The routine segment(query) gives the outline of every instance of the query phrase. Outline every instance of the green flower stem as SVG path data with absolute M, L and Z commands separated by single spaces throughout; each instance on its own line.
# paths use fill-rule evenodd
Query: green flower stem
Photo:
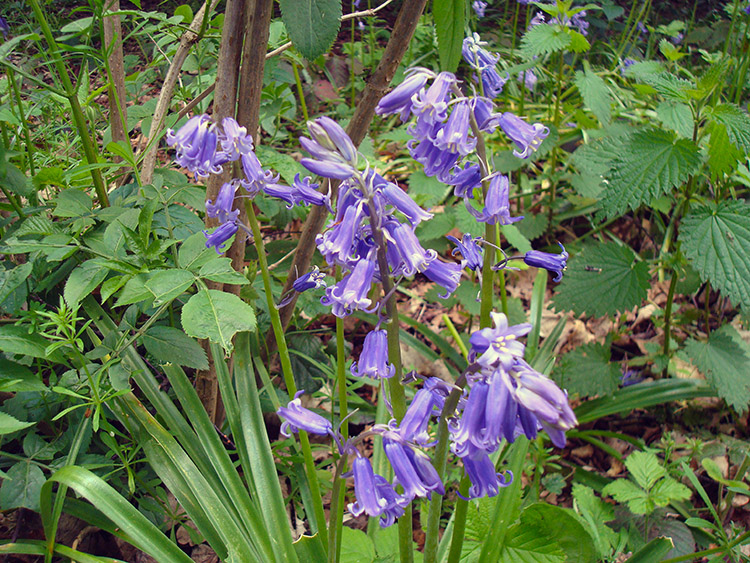
M 291 64 L 292 64 L 293 71 L 301 107 L 305 121 L 306 123 L 309 119 L 309 115 L 308 112 L 302 84 L 299 71 L 298 66 L 296 62 L 292 60 Z
M 749 34 L 745 32 L 743 39 L 741 50 L 741 58 L 742 62 L 740 66 L 739 77 L 734 84 L 734 90 L 732 98 L 735 104 L 739 104 L 740 102 L 742 93 L 744 89 L 745 81 L 749 64 L 750 66 L 750 55 L 748 52 L 748 43 L 750 39 Z
M 468 358 L 468 350 L 465 344 L 461 338 L 455 326 L 447 314 L 443 314 L 442 317 L 443 321 L 451 334 L 451 335 L 459 348 L 464 358 Z
M 664 331 L 664 340 L 663 353 L 666 357 L 669 355 L 671 335 L 671 321 L 673 301 L 678 276 L 677 272 L 673 271 L 668 291 L 664 314 L 665 318 Z M 665 369 L 665 377 L 668 367 L 668 365 Z
M 736 27 L 737 18 L 739 11 L 740 0 L 734 0 L 734 3 L 730 28 L 727 34 L 722 53 L 722 56 L 726 56 L 729 48 L 730 43 L 733 37 L 735 27 Z
M 333 482 L 330 511 L 331 515 L 335 515 L 336 520 L 330 529 L 328 549 L 328 559 L 329 563 L 334 563 L 340 560 L 340 550 L 341 544 L 344 497 L 344 488 L 345 480 L 341 476 L 345 470 L 347 457 L 342 455 L 337 464 Z
M 343 521 L 344 495 L 345 491 L 343 486 L 344 480 L 340 478 L 340 473 L 345 470 L 346 456 L 342 456 L 337 467 L 337 474 L 334 480 L 330 513 L 333 520 L 330 530 L 329 547 L 329 560 L 338 562 L 340 555 Z M 339 411 L 340 431 L 346 441 L 348 437 L 348 420 L 345 420 L 348 414 L 346 368 L 346 356 L 345 339 L 343 319 L 336 317 L 336 337 L 337 379 Z M 337 267 L 336 276 L 338 282 L 342 277 L 340 267 Z
M 80 137 L 85 157 L 88 164 L 99 164 L 99 157 L 95 145 L 89 133 L 86 120 L 77 96 L 77 90 L 73 85 L 64 62 L 61 58 L 59 48 L 54 38 L 50 27 L 45 17 L 38 0 L 29 0 L 36 19 L 41 28 L 53 57 L 53 61 L 65 92 L 65 96 L 69 103 L 74 121 Z M 109 203 L 106 186 L 99 168 L 92 167 L 90 171 L 99 202 L 100 207 L 108 207 Z
M 0 185 L 0 189 L 18 215 L 20 219 L 24 219 L 26 217 L 24 213 L 20 204 L 16 198 L 16 196 L 9 191 L 4 185 Z
M 279 312 L 275 304 L 271 284 L 271 279 L 261 231 L 251 200 L 246 200 L 245 207 L 249 223 L 253 234 L 254 244 L 256 248 L 270 317 L 280 359 L 283 377 L 290 397 L 296 394 L 297 390 L 293 375 L 290 356 L 280 318 Z M 308 434 L 301 430 L 298 435 L 303 454 L 305 470 L 312 498 L 315 520 L 322 544 L 327 545 L 328 539 L 325 516 L 319 484 L 312 455 Z
M 26 145 L 28 166 L 31 177 L 36 174 L 34 162 L 34 153 L 31 135 L 27 120 L 24 114 L 20 93 L 13 69 L 8 68 L 6 72 L 18 109 L 18 114 L 24 133 Z M 36 191 L 32 196 L 32 205 L 36 205 Z
M 684 561 L 693 561 L 700 560 L 704 557 L 716 553 L 724 552 L 728 554 L 734 547 L 742 543 L 750 537 L 750 531 L 746 531 L 746 532 L 735 538 L 730 542 L 724 546 L 721 546 L 705 550 L 676 557 L 664 560 L 660 563 L 676 563 Z
M 516 2 L 515 10 L 514 15 L 513 22 L 513 26 L 511 38 L 511 50 L 510 55 L 512 58 L 514 51 L 517 38 L 517 27 L 519 16 L 520 2 Z
M 465 532 L 466 523 L 469 501 L 460 498 L 457 498 L 454 510 L 454 522 L 450 548 L 447 559 L 448 563 L 458 563 L 460 559 Z M 467 498 L 471 482 L 469 476 L 464 473 L 458 488 L 460 494 Z

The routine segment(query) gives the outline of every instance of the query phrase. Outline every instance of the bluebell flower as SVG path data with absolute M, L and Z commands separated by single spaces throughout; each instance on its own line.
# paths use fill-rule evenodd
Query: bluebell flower
M 562 252 L 559 254 L 548 253 L 534 250 L 527 252 L 524 257 L 524 262 L 528 265 L 533 267 L 542 268 L 555 273 L 556 275 L 553 281 L 557 282 L 561 281 L 566 266 L 567 260 L 569 256 L 562 244 L 558 243 L 561 248 Z
M 489 389 L 488 383 L 480 379 L 472 384 L 461 415 L 460 419 L 448 422 L 451 435 L 451 450 L 459 457 L 474 455 L 478 452 L 492 451 L 495 447 L 496 440 L 486 434 L 486 412 L 488 408 L 487 401 Z
M 435 176 L 440 177 L 449 174 L 459 158 L 458 152 L 445 151 L 436 146 L 430 138 L 419 139 L 412 139 L 408 144 L 409 150 L 413 159 L 423 165 L 425 174 L 430 177 Z
M 220 223 L 235 222 L 239 214 L 239 210 L 233 210 L 233 205 L 236 191 L 238 187 L 238 181 L 233 181 L 223 184 L 214 205 L 211 200 L 207 200 L 205 206 L 208 217 L 218 218 Z
M 300 142 L 304 149 L 315 158 L 303 158 L 300 163 L 313 173 L 324 177 L 345 180 L 353 176 L 356 171 L 357 152 L 351 140 L 343 129 L 331 119 L 324 116 L 313 121 L 309 121 L 307 125 L 313 139 L 301 138 Z
M 638 371 L 634 370 L 628 369 L 623 374 L 620 379 L 620 384 L 624 387 L 635 385 L 642 382 L 643 380 Z
M 299 162 L 312 173 L 323 177 L 342 180 L 346 180 L 354 175 L 355 171 L 352 167 L 347 164 L 333 161 L 321 161 L 308 158 L 304 158 Z
M 325 149 L 337 153 L 347 162 L 356 167 L 357 159 L 357 151 L 353 143 L 343 128 L 335 121 L 325 116 L 323 116 L 307 123 L 310 132 L 315 142 Z
M 426 446 L 430 443 L 429 424 L 432 415 L 439 415 L 444 405 L 445 399 L 450 392 L 450 386 L 438 378 L 431 376 L 425 383 L 421 389 L 416 392 L 404 416 L 398 425 L 398 433 L 404 440 Z
M 475 163 L 466 162 L 463 168 L 457 167 L 453 169 L 452 173 L 438 175 L 438 179 L 443 183 L 454 186 L 454 193 L 456 197 L 467 198 L 474 198 L 473 193 L 474 189 L 480 187 L 482 178 L 479 165 Z
M 412 226 L 416 227 L 421 221 L 431 219 L 434 215 L 426 211 L 416 204 L 413 199 L 409 196 L 395 184 L 391 182 L 384 182 L 380 189 L 387 202 L 389 203 L 399 211 L 406 216 Z
M 445 262 L 439 259 L 430 262 L 422 271 L 425 276 L 432 281 L 445 289 L 445 294 L 437 294 L 441 298 L 448 298 L 457 288 L 460 282 L 462 270 L 462 266 L 453 262 Z
M 490 184 L 485 197 L 484 207 L 481 211 L 477 211 L 469 202 L 468 197 L 464 201 L 467 209 L 478 221 L 489 224 L 497 224 L 504 225 L 513 223 L 522 220 L 524 216 L 514 217 L 510 217 L 509 188 L 509 182 L 507 177 L 503 175 L 497 174 L 490 179 Z
M 506 314 L 491 312 L 494 328 L 484 328 L 475 332 L 470 336 L 471 350 L 470 359 L 478 363 L 484 368 L 493 368 L 499 365 L 508 371 L 512 367 L 516 359 L 523 358 L 525 347 L 518 339 L 531 331 L 531 324 L 526 323 L 510 326 Z
M 517 158 L 528 158 L 530 154 L 538 149 L 542 142 L 549 135 L 549 129 L 541 123 L 529 124 L 510 112 L 504 112 L 497 123 L 504 132 L 518 147 L 512 152 Z
M 280 433 L 286 437 L 290 437 L 290 432 L 297 433 L 300 429 L 313 434 L 322 435 L 333 434 L 333 428 L 330 420 L 302 406 L 300 396 L 305 392 L 301 390 L 296 393 L 294 399 L 290 401 L 286 407 L 280 407 L 276 413 L 285 419 L 281 426 Z
M 7 22 L 4 18 L 0 17 L 0 32 L 2 33 L 4 41 L 5 40 L 7 40 L 10 32 L 10 27 Z
M 480 72 L 488 68 L 494 68 L 499 59 L 499 55 L 492 55 L 482 47 L 488 44 L 481 40 L 478 33 L 474 33 L 463 40 L 462 47 L 462 55 L 464 59 L 471 67 Z
M 539 25 L 545 24 L 546 20 L 545 16 L 543 12 L 537 12 L 529 22 L 528 29 L 530 29 Z
M 371 259 L 362 258 L 357 263 L 353 270 L 335 285 L 326 289 L 325 295 L 321 299 L 321 303 L 332 307 L 333 314 L 339 317 L 347 316 L 354 310 L 360 310 L 372 312 L 368 310 L 372 302 L 368 296 L 375 271 L 375 264 Z
M 239 125 L 235 119 L 228 117 L 221 120 L 222 128 L 218 135 L 219 141 L 226 156 L 229 161 L 233 161 L 239 159 L 242 154 L 246 154 L 253 151 L 253 141 L 252 136 L 248 135 L 246 128 Z
M 405 499 L 411 500 L 417 497 L 425 497 L 430 498 L 433 491 L 441 495 L 445 492 L 443 484 L 437 472 L 432 465 L 428 456 L 410 445 L 397 433 L 392 431 L 388 431 L 383 434 L 383 446 L 387 457 L 393 469 L 396 480 L 403 487 L 404 491 L 401 496 Z
M 403 275 L 408 277 L 413 275 L 417 272 L 424 272 L 428 265 L 438 257 L 434 249 L 423 249 L 412 227 L 393 220 L 386 222 L 384 226 L 384 233 L 389 244 L 388 251 L 392 258 L 392 263 L 399 265 L 393 270 L 393 275 Z
M 468 497 L 465 500 L 496 496 L 500 488 L 509 486 L 512 481 L 512 475 L 507 481 L 501 477 L 501 474 L 497 473 L 494 466 L 487 453 L 478 453 L 477 455 L 464 457 L 462 459 L 466 472 L 472 484 L 470 488 Z
M 406 121 L 411 113 L 412 102 L 412 98 L 417 92 L 421 91 L 429 79 L 435 77 L 435 74 L 427 69 L 418 67 L 407 70 L 407 77 L 394 89 L 380 100 L 376 108 L 377 115 L 385 115 L 399 113 L 402 121 Z
M 352 363 L 350 370 L 352 374 L 357 377 L 367 377 L 378 380 L 392 377 L 395 373 L 395 367 L 388 360 L 388 351 L 387 332 L 384 330 L 375 330 L 368 333 L 365 338 L 362 351 L 359 358 L 359 362 Z
M 319 187 L 319 183 L 313 183 L 311 177 L 307 176 L 301 180 L 299 173 L 296 173 L 293 185 L 295 203 L 310 204 L 320 206 L 326 206 L 330 211 L 330 192 L 322 193 L 318 191 Z
M 638 29 L 640 35 L 642 36 L 648 34 L 648 30 L 644 23 L 640 21 L 637 24 L 636 28 Z M 749 5 L 747 9 L 746 7 L 746 13 L 748 13 L 747 11 L 750 7 Z
M 449 72 L 440 72 L 428 89 L 419 91 L 412 96 L 412 112 L 417 119 L 417 124 L 414 130 L 419 138 L 423 138 L 433 131 L 434 125 L 442 123 L 447 116 L 448 105 L 452 85 L 457 82 L 456 76 Z
M 299 277 L 293 282 L 292 287 L 296 292 L 301 293 L 311 289 L 316 289 L 322 287 L 326 287 L 325 278 L 325 273 L 321 272 L 318 266 L 313 266 L 313 268 L 308 272 Z
M 471 99 L 473 113 L 480 131 L 488 133 L 493 133 L 496 129 L 500 118 L 500 114 L 494 112 L 494 103 L 487 97 L 476 96 Z
M 461 242 L 454 236 L 446 236 L 446 238 L 455 244 L 456 248 L 452 252 L 453 257 L 459 252 L 462 256 L 461 267 L 476 271 L 481 270 L 483 263 L 483 248 L 478 244 L 484 240 L 480 237 L 473 238 L 469 232 L 463 235 Z
M 436 146 L 441 150 L 453 153 L 458 153 L 463 156 L 468 154 L 473 151 L 477 143 L 477 139 L 469 135 L 471 110 L 468 100 L 464 100 L 456 103 L 445 125 L 437 133 L 434 140 Z
M 678 45 L 682 42 L 684 38 L 684 34 L 680 32 L 675 36 L 669 39 L 674 45 Z
M 620 68 L 620 75 L 625 76 L 628 68 L 636 63 L 636 60 L 635 60 L 631 58 L 625 58 L 624 60 L 623 58 Z
M 379 474 L 375 474 L 368 458 L 357 456 L 354 461 L 352 470 L 356 498 L 356 502 L 348 504 L 348 508 L 351 514 L 356 517 L 363 513 L 371 517 L 381 516 L 380 523 L 381 527 L 387 527 L 393 524 L 404 512 L 404 508 L 408 503 L 402 499 L 387 480 Z
M 267 184 L 274 184 L 278 182 L 279 176 L 274 174 L 269 170 L 264 170 L 260 162 L 254 152 L 250 151 L 241 155 L 240 159 L 245 177 L 240 180 L 241 185 L 253 196 L 260 192 Z
M 533 92 L 538 81 L 538 79 L 534 69 L 529 69 L 519 73 L 518 76 L 518 81 L 524 84 L 525 87 L 528 91 Z
M 355 238 L 365 216 L 365 207 L 363 202 L 352 202 L 348 205 L 342 205 L 342 199 L 347 200 L 346 194 L 340 194 L 336 220 L 329 229 L 315 238 L 318 249 L 325 258 L 329 264 L 347 264 L 354 253 Z
M 478 19 L 479 18 L 483 18 L 485 15 L 485 11 L 487 7 L 488 3 L 482 0 L 474 0 L 472 3 L 472 7 Z
M 238 230 L 237 224 L 233 221 L 229 221 L 217 227 L 210 233 L 206 230 L 202 231 L 206 237 L 206 248 L 214 247 L 217 253 L 222 254 L 225 249 L 224 244 L 235 235 Z
M 206 177 L 213 173 L 220 173 L 222 169 L 221 165 L 228 161 L 222 152 L 217 151 L 218 138 L 207 114 L 191 117 L 176 133 L 170 128 L 166 134 L 166 141 L 169 147 L 174 146 L 177 152 L 175 160 L 179 165 L 185 167 L 199 177 Z

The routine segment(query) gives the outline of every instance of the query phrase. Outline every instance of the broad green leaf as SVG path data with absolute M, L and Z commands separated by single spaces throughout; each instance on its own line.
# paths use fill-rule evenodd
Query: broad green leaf
M 626 563 L 658 563 L 664 560 L 665 556 L 674 548 L 674 544 L 671 538 L 665 537 L 659 537 L 652 540 L 626 560 Z
M 547 535 L 538 525 L 528 523 L 523 520 L 508 529 L 506 543 L 500 555 L 499 563 L 561 563 L 567 560 L 566 555 L 554 536 Z M 482 540 L 487 542 L 491 537 L 491 533 Z
M 575 53 L 581 53 L 589 50 L 590 44 L 588 40 L 584 35 L 577 31 L 570 29 L 567 30 L 571 38 L 569 50 Z
M 313 536 L 304 535 L 294 542 L 294 548 L 298 558 L 301 561 L 323 561 L 327 559 L 327 556 L 320 539 L 317 534 Z
M 723 124 L 732 143 L 745 153 L 750 152 L 750 118 L 745 110 L 733 104 L 726 103 L 717 105 L 708 114 L 710 119 L 715 122 Z
M 719 289 L 736 304 L 750 307 L 750 206 L 742 201 L 722 201 L 718 205 L 711 203 L 695 207 L 683 220 L 680 235 L 684 252 L 693 262 L 693 266 L 700 274 L 704 281 L 710 280 L 713 286 Z
M 591 342 L 578 347 L 564 355 L 553 371 L 554 379 L 571 394 L 577 394 L 581 397 L 596 395 L 607 395 L 617 390 L 619 381 L 622 374 L 618 364 L 610 362 L 611 352 L 609 347 L 595 342 Z
M 0 488 L 0 510 L 7 510 L 22 507 L 39 512 L 39 501 L 41 488 L 45 481 L 44 473 L 37 465 L 30 462 L 21 461 L 16 463 L 8 470 Z
M 20 421 L 9 414 L 0 411 L 0 435 L 9 434 L 33 426 L 37 422 L 28 422 Z
M 408 190 L 409 195 L 420 205 L 428 209 L 434 205 L 441 203 L 446 197 L 451 192 L 452 188 L 441 182 L 435 177 L 430 177 L 426 176 L 422 169 L 409 175 L 408 182 L 409 189 Z
M 587 247 L 568 262 L 568 267 L 553 299 L 554 307 L 559 310 L 572 310 L 577 314 L 587 313 L 593 316 L 601 316 L 626 311 L 638 305 L 646 298 L 649 285 L 648 265 L 644 262 L 637 262 L 634 252 L 628 246 L 621 246 L 614 243 L 606 243 Z
M 44 359 L 59 363 L 66 363 L 60 352 L 54 352 L 48 356 L 46 353 L 46 349 L 49 344 L 47 340 L 35 333 L 29 333 L 27 326 L 19 325 L 5 325 L 0 327 L 0 348 L 6 355 L 19 354 Z
M 592 71 L 587 62 L 584 62 L 584 71 L 577 71 L 575 74 L 575 83 L 583 99 L 585 107 L 592 111 L 603 125 L 608 125 L 611 119 L 611 112 L 612 98 L 608 87 L 603 79 Z
M 118 307 L 153 299 L 153 293 L 145 286 L 151 274 L 140 274 L 129 279 L 125 284 L 118 297 L 115 307 Z
M 686 486 L 670 477 L 666 477 L 655 484 L 653 488 L 650 492 L 651 497 L 656 506 L 666 506 L 672 502 L 678 500 L 688 500 L 692 495 L 691 490 Z
M 290 38 L 294 45 L 304 57 L 311 61 L 328 51 L 338 34 L 342 12 L 341 0 L 279 0 L 282 18 Z
M 523 254 L 532 250 L 531 244 L 528 240 L 515 225 L 510 224 L 508 225 L 502 225 L 500 228 L 503 235 L 507 242 Z
M 30 179 L 13 164 L 6 162 L 0 170 L 0 184 L 9 191 L 23 197 L 28 197 L 33 193 L 34 188 Z
M 748 368 L 750 364 L 750 348 L 742 339 L 733 327 L 725 325 L 711 333 L 707 341 L 704 342 L 690 338 L 685 345 L 685 351 L 693 364 L 700 370 L 722 398 L 737 411 L 741 413 L 745 411 L 750 403 L 750 380 Z
M 0 357 L 0 391 L 8 392 L 29 391 L 43 391 L 47 389 L 41 378 L 43 376 L 38 372 L 33 372 L 25 366 Z
M 737 164 L 740 159 L 744 159 L 745 155 L 737 146 L 733 144 L 728 135 L 726 126 L 721 123 L 715 122 L 711 122 L 708 127 L 710 134 L 708 145 L 708 164 L 711 175 L 713 179 L 719 178 L 725 174 L 729 174 L 735 169 Z
M 520 52 L 525 59 L 530 60 L 536 57 L 563 50 L 570 45 L 572 40 L 571 36 L 566 29 L 561 29 L 560 26 L 542 24 L 531 28 L 523 37 Z
M 255 152 L 258 158 L 263 164 L 264 167 L 268 167 L 279 173 L 284 181 L 289 185 L 293 184 L 296 174 L 300 174 L 301 178 L 309 174 L 303 166 L 288 154 L 281 153 L 266 145 L 260 145 L 255 148 Z
M 87 261 L 75 268 L 71 273 L 66 282 L 64 290 L 64 297 L 67 304 L 72 307 L 77 307 L 81 300 L 88 295 L 98 286 L 103 282 L 110 270 L 101 260 L 96 258 Z
M 640 205 L 660 196 L 685 182 L 689 176 L 697 171 L 701 162 L 700 149 L 689 139 L 677 139 L 673 132 L 655 129 L 646 129 L 635 132 L 625 140 L 620 155 L 612 164 L 602 203 L 605 211 L 609 217 L 620 215 L 628 209 L 635 209 Z
M 690 91 L 695 90 L 695 85 L 691 82 L 677 77 L 667 72 L 656 74 L 646 74 L 641 77 L 642 81 L 651 86 L 660 94 L 667 99 L 675 101 L 686 102 L 690 100 Z
M 345 526 L 342 528 L 341 555 L 339 560 L 343 563 L 371 563 L 375 561 L 376 556 L 375 547 L 372 540 L 366 533 L 361 530 L 356 530 Z
M 593 489 L 578 483 L 573 483 L 572 492 L 575 502 L 574 507 L 578 512 L 580 516 L 588 525 L 588 529 L 594 539 L 601 556 L 606 556 L 617 543 L 618 534 L 604 523 L 614 520 L 614 507 L 595 496 Z
M 153 326 L 143 334 L 142 341 L 148 352 L 160 362 L 171 363 L 196 369 L 208 369 L 208 363 L 205 350 L 193 339 L 177 328 L 165 326 Z
M 17 541 L 0 545 L 0 553 L 5 554 L 12 554 L 35 555 L 43 558 L 48 552 L 48 546 L 46 541 L 40 540 L 17 540 Z M 65 560 L 69 559 L 76 563 L 125 563 L 124 561 L 108 557 L 92 555 L 78 551 L 59 543 L 55 543 L 53 546 L 54 553 Z
M 196 274 L 204 264 L 219 257 L 213 248 L 206 248 L 206 236 L 201 232 L 197 232 L 185 240 L 180 246 L 178 253 L 179 266 Z
M 154 306 L 159 306 L 176 298 L 189 289 L 195 281 L 194 275 L 190 272 L 186 270 L 176 269 L 169 269 L 156 272 L 145 282 L 145 286 L 152 294 L 154 298 Z
M 226 350 L 232 350 L 232 338 L 238 331 L 254 331 L 256 325 L 255 314 L 252 308 L 235 295 L 216 290 L 204 290 L 191 297 L 182 309 L 182 325 L 187 334 L 196 338 L 206 338 L 221 345 Z
M 250 283 L 247 278 L 240 273 L 234 270 L 231 263 L 231 259 L 224 257 L 212 260 L 203 265 L 198 273 L 199 277 L 211 280 L 218 283 L 222 283 L 240 285 L 245 285 Z
M 630 454 L 625 461 L 625 465 L 631 475 L 642 488 L 648 490 L 660 479 L 666 475 L 666 470 L 662 466 L 657 456 L 650 452 L 639 452 L 637 451 Z
M 70 218 L 78 217 L 88 215 L 91 213 L 93 203 L 91 197 L 83 191 L 76 189 L 67 189 L 59 193 L 56 199 L 56 206 L 52 214 L 59 217 Z
M 33 266 L 33 262 L 27 262 L 10 269 L 0 269 L 0 304 L 6 301 L 16 289 L 23 285 L 31 273 Z
M 584 527 L 575 516 L 571 509 L 544 503 L 535 503 L 527 507 L 521 514 L 521 520 L 524 525 L 536 526 L 544 531 L 548 537 L 553 538 L 565 554 L 568 561 L 574 561 L 578 563 L 593 563 L 597 561 L 596 551 L 592 535 Z
M 465 22 L 466 0 L 443 0 L 431 3 L 438 45 L 438 52 L 441 70 L 455 72 L 461 59 L 462 53 L 462 45 L 465 34 L 464 26 Z
M 681 137 L 688 138 L 692 138 L 693 130 L 693 122 L 694 122 L 692 110 L 688 104 L 668 100 L 660 103 L 655 109 L 657 118 L 664 126 L 677 132 Z

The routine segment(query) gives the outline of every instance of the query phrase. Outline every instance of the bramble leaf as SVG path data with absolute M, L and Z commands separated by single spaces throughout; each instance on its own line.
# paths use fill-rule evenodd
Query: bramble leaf
M 577 71 L 575 74 L 575 83 L 583 99 L 585 107 L 591 110 L 603 125 L 608 125 L 611 120 L 611 108 L 612 100 L 610 92 L 604 80 L 599 76 L 593 72 L 587 62 L 584 62 L 584 71 Z
M 257 325 L 254 310 L 236 295 L 213 289 L 204 289 L 191 297 L 182 309 L 182 325 L 187 334 L 195 338 L 206 338 L 221 345 L 226 350 L 232 350 L 232 337 L 239 331 L 253 331 Z
M 338 34 L 342 12 L 341 0 L 279 0 L 282 17 L 290 38 L 294 45 L 304 57 L 311 61 L 328 51 Z
M 193 339 L 177 328 L 166 326 L 153 326 L 143 334 L 142 339 L 144 345 L 150 354 L 160 362 L 171 363 L 196 369 L 208 369 L 208 363 L 206 353 L 202 347 Z
M 683 219 L 680 235 L 684 253 L 693 261 L 693 266 L 700 274 L 704 281 L 708 280 L 735 303 L 750 308 L 750 205 L 740 201 L 723 201 L 718 204 L 711 203 L 696 207 Z

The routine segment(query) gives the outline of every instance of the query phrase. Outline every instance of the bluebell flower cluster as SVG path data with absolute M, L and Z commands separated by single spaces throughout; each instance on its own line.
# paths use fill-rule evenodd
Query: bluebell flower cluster
M 214 247 L 219 254 L 225 250 L 227 242 L 241 229 L 249 234 L 249 229 L 238 222 L 239 211 L 233 208 L 238 189 L 243 187 L 247 198 L 261 193 L 284 200 L 290 208 L 296 205 L 316 205 L 330 207 L 330 194 L 318 192 L 318 184 L 312 183 L 310 177 L 301 178 L 297 175 L 291 187 L 279 184 L 279 176 L 264 168 L 255 154 L 253 141 L 246 128 L 241 126 L 232 118 L 223 118 L 219 127 L 206 114 L 193 116 L 176 132 L 171 129 L 166 132 L 167 145 L 176 149 L 175 161 L 199 178 L 205 178 L 212 174 L 222 173 L 223 164 L 240 160 L 244 177 L 235 179 L 223 185 L 215 202 L 207 199 L 206 210 L 208 216 L 217 219 L 220 224 L 212 232 L 204 231 L 207 247 Z
M 10 32 L 10 27 L 7 22 L 3 17 L 0 17 L 0 33 L 2 33 L 4 41 L 5 40 L 7 40 Z
M 485 17 L 485 13 L 488 3 L 484 1 L 480 0 L 474 0 L 472 3 L 472 7 L 477 17 L 481 19 Z

